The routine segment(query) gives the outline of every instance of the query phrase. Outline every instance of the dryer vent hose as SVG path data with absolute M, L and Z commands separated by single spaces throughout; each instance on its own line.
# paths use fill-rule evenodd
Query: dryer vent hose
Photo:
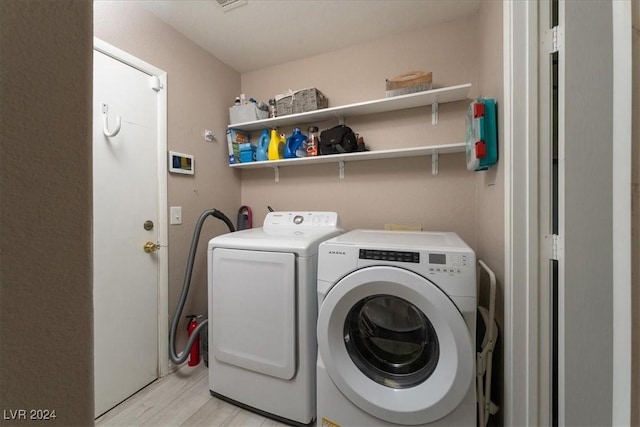
M 189 356 L 189 351 L 201 331 L 208 323 L 208 318 L 201 322 L 191 334 L 186 345 L 186 349 L 179 356 L 176 352 L 175 347 L 175 338 L 180 319 L 188 294 L 190 286 L 194 263 L 196 251 L 202 227 L 204 222 L 208 216 L 212 216 L 225 222 L 231 232 L 235 231 L 233 224 L 226 215 L 215 209 L 211 209 L 203 212 L 198 219 L 194 231 L 190 248 L 181 295 L 178 302 L 170 330 L 169 343 L 169 356 L 172 363 L 179 365 L 185 362 Z

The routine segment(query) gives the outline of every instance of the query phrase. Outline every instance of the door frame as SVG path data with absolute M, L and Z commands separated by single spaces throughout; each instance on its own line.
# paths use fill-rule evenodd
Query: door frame
M 538 380 L 540 368 L 538 357 L 539 345 L 538 332 L 539 322 L 537 306 L 539 300 L 538 289 L 538 263 L 539 243 L 537 239 L 539 226 L 538 211 L 538 157 L 537 152 L 538 130 L 538 53 L 537 2 L 514 2 L 504 1 L 503 6 L 503 54 L 504 96 L 503 105 L 505 142 L 502 149 L 505 169 L 504 204 L 505 225 L 504 330 L 504 386 L 503 419 L 504 425 L 541 425 L 538 421 Z
M 150 76 L 155 76 L 159 79 L 160 87 L 158 92 L 157 115 L 157 154 L 156 158 L 158 174 L 157 178 L 158 184 L 158 242 L 162 249 L 157 251 L 158 269 L 158 299 L 157 303 L 158 323 L 158 365 L 157 369 L 159 377 L 165 376 L 169 371 L 168 346 L 168 324 L 167 320 L 168 308 L 168 250 L 164 249 L 168 246 L 167 182 L 167 73 L 160 69 L 120 49 L 94 37 L 93 49 L 98 51 L 140 71 Z
M 541 355 L 548 351 L 546 324 L 540 315 L 539 306 L 547 298 L 542 292 L 542 282 L 548 281 L 540 268 L 545 261 L 540 254 L 546 251 L 547 242 L 540 238 L 541 210 L 540 188 L 548 182 L 539 174 L 538 144 L 545 118 L 540 115 L 539 103 L 544 101 L 539 98 L 539 46 L 546 36 L 538 31 L 539 2 L 503 2 L 504 115 L 505 219 L 505 269 L 504 290 L 505 310 L 504 425 L 545 425 L 549 423 L 548 403 L 541 400 L 548 394 L 549 380 L 548 364 Z M 613 20 L 613 110 L 615 114 L 613 129 L 613 211 L 621 214 L 613 224 L 613 329 L 612 425 L 629 425 L 631 418 L 631 306 L 630 211 L 631 93 L 629 89 L 632 78 L 631 66 L 627 62 L 631 48 L 631 2 L 625 0 L 612 3 Z

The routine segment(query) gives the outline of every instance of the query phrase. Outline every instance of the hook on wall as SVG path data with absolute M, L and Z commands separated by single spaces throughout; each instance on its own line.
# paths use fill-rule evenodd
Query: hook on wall
M 121 128 L 121 117 L 116 115 L 116 127 L 111 133 L 108 129 L 108 105 L 103 103 L 102 105 L 103 127 L 103 131 L 104 135 L 108 137 L 112 137 L 116 136 L 119 132 Z

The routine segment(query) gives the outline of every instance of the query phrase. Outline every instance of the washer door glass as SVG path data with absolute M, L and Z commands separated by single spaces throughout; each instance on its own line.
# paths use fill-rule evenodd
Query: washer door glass
M 393 388 L 403 388 L 412 387 L 425 381 L 433 372 L 438 362 L 439 354 L 438 338 L 430 321 L 415 305 L 401 298 L 390 295 L 375 295 L 360 300 L 348 313 L 344 327 L 344 339 L 349 355 L 357 367 L 367 376 L 378 383 Z

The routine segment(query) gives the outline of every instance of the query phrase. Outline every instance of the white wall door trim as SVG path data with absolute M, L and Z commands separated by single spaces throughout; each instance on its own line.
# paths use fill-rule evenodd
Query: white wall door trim
M 613 211 L 619 213 L 613 224 L 613 390 L 612 425 L 631 425 L 631 402 L 632 326 L 631 253 L 631 193 L 632 113 L 632 35 L 632 13 L 631 0 L 612 2 L 613 34 L 613 163 Z
M 538 172 L 538 96 L 537 55 L 538 51 L 537 2 L 503 2 L 504 104 L 504 130 L 505 140 L 503 146 L 505 174 L 505 275 L 504 281 L 505 319 L 504 349 L 505 355 L 504 425 L 541 425 L 538 418 L 539 328 L 538 304 L 539 300 L 538 283 L 538 201 L 537 196 Z
M 168 243 L 167 187 L 167 76 L 166 72 L 131 55 L 99 39 L 94 37 L 94 49 L 151 76 L 156 76 L 161 84 L 158 95 L 158 148 L 157 152 L 158 172 L 158 238 L 162 249 L 157 252 L 159 268 L 158 277 L 159 277 L 158 302 L 158 374 L 161 377 L 167 374 L 169 368 L 168 351 L 168 251 L 165 249 Z

